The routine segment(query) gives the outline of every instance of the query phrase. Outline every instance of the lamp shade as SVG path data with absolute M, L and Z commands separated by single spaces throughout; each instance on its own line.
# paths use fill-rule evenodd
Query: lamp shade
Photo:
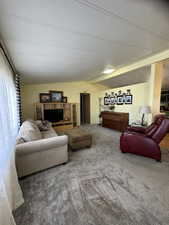
M 142 114 L 147 114 L 151 113 L 151 109 L 150 106 L 141 106 L 139 109 L 139 113 Z

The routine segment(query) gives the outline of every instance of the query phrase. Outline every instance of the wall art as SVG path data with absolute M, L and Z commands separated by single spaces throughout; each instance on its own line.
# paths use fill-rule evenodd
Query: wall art
M 129 89 L 128 88 L 126 93 L 122 93 L 121 89 L 120 91 L 119 89 L 118 93 L 116 93 L 112 92 L 111 94 L 105 93 L 104 101 L 104 105 L 115 105 L 115 104 L 119 105 L 128 104 L 132 104 L 133 102 L 133 95 L 131 94 L 131 90 Z

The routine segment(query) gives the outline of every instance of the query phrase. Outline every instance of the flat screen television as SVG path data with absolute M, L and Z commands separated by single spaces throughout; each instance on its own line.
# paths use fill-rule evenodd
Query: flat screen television
M 63 120 L 63 109 L 47 109 L 49 110 L 44 110 L 44 119 L 49 121 L 52 122 L 58 122 Z

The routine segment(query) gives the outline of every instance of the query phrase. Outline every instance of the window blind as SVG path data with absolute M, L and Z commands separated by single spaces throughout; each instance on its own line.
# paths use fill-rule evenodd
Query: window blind
M 17 73 L 15 76 L 15 80 L 16 92 L 17 108 L 18 115 L 19 119 L 18 121 L 19 125 L 20 126 L 22 122 L 22 118 L 21 103 L 21 99 L 20 84 L 20 77 Z

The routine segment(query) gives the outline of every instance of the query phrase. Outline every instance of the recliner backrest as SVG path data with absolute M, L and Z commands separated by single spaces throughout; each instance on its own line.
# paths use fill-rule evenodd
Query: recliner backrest
M 147 137 L 152 137 L 154 133 L 155 133 L 159 126 L 160 125 L 157 125 L 153 123 L 154 124 L 152 124 L 147 128 L 145 133 Z
M 165 114 L 157 114 L 154 118 L 154 123 L 158 125 L 160 125 L 163 120 L 164 118 L 165 120 L 166 116 Z
M 157 130 L 161 124 L 165 117 L 165 115 L 156 115 L 154 121 L 151 125 L 146 128 L 146 133 L 145 131 L 146 136 L 151 137 L 152 137 Z
M 168 131 L 169 133 L 169 119 L 165 118 L 164 118 L 158 128 L 154 133 L 152 136 L 152 138 L 155 142 L 159 144 L 162 139 L 164 138 L 167 133 Z

